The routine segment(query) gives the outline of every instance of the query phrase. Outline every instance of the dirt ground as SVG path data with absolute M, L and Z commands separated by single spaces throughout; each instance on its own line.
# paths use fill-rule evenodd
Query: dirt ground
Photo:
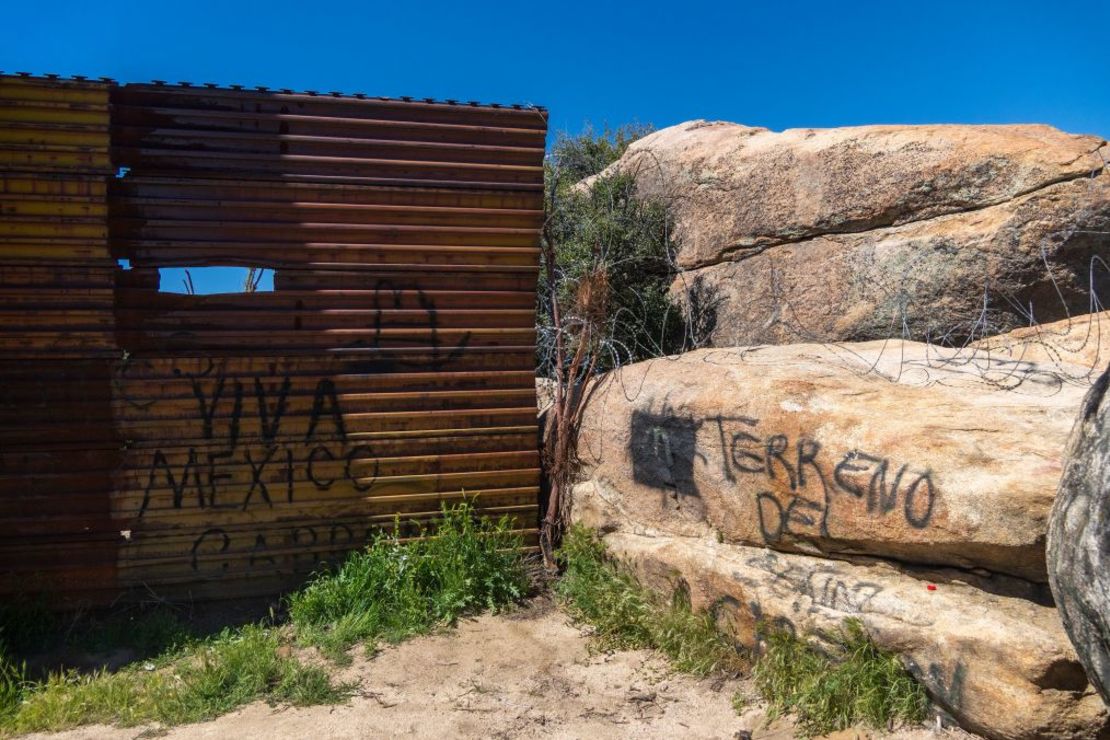
M 795 736 L 790 723 L 781 720 L 768 727 L 764 710 L 755 704 L 739 717 L 730 704 L 737 689 L 752 697 L 750 682 L 699 680 L 669 672 L 663 659 L 643 651 L 601 653 L 591 650 L 587 634 L 575 626 L 550 601 L 543 598 L 512 614 L 481 617 L 461 623 L 456 630 L 387 647 L 369 659 L 359 651 L 352 665 L 337 672 L 340 681 L 357 681 L 361 689 L 345 705 L 281 709 L 259 702 L 212 721 L 169 729 L 92 726 L 45 737 L 74 739 L 131 738 L 346 738 L 404 737 L 425 738 L 590 738 L 751 738 L 755 740 L 786 740 Z M 973 737 L 958 731 L 922 727 L 878 734 L 859 731 L 836 733 L 835 739 L 929 740 Z

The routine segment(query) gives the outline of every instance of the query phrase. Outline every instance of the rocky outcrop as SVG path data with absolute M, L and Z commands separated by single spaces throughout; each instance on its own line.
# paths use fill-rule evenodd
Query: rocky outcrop
M 578 496 L 576 505 L 605 510 L 614 526 L 631 532 L 645 529 L 682 536 L 717 537 L 726 542 L 818 555 L 874 555 L 901 561 L 980 569 L 1045 582 L 1044 537 L 1047 517 L 1062 470 L 1064 442 L 1085 389 L 1086 369 L 1009 360 L 981 351 L 954 352 L 898 340 L 839 346 L 821 345 L 764 346 L 739 350 L 703 350 L 627 366 L 592 389 L 578 440 L 583 476 L 595 484 L 589 497 Z
M 847 618 L 858 618 L 877 645 L 900 654 L 909 671 L 925 686 L 932 700 L 968 729 L 993 739 L 1110 738 L 1106 708 L 1090 686 L 1062 629 L 1055 610 L 1023 599 L 993 595 L 974 586 L 974 578 L 943 571 L 908 574 L 887 563 L 860 565 L 686 537 L 651 537 L 618 532 L 605 537 L 612 554 L 632 565 L 641 577 L 661 590 L 681 586 L 689 592 L 693 606 L 710 610 L 748 647 L 759 650 L 763 625 L 818 638 L 837 632 Z
M 577 445 L 582 477 L 572 492 L 572 517 L 605 533 L 609 548 L 657 587 L 689 589 L 693 605 L 710 609 L 747 647 L 761 649 L 761 623 L 823 641 L 849 618 L 859 618 L 877 644 L 898 654 L 940 707 L 966 728 L 990 738 L 1110 738 L 1107 709 L 1083 668 L 1099 681 L 1106 666 L 1106 551 L 1107 499 L 1092 496 L 1110 488 L 1101 449 L 1089 424 L 1079 435 L 1064 479 L 1073 503 L 1056 520 L 1053 586 L 1063 608 L 1057 612 L 1046 584 L 1045 533 L 1065 461 L 1065 443 L 1094 376 L 1091 367 L 1106 358 L 1102 332 L 1110 315 L 1096 315 L 981 340 L 958 351 L 901 340 L 703 350 L 642 362 L 614 371 L 590 388 Z M 1105 411 L 1103 401 L 1088 401 L 1088 420 Z
M 672 291 L 684 300 L 692 289 L 715 309 L 715 346 L 901 337 L 943 342 L 1004 331 L 1036 321 L 1051 321 L 1089 310 L 1090 258 L 1109 244 L 1110 184 L 1098 137 L 1069 135 L 1047 126 L 881 126 L 776 132 L 733 124 L 696 121 L 665 129 L 634 143 L 610 171 L 632 174 L 642 195 L 667 201 L 676 219 L 679 272 Z M 1096 288 L 1110 294 L 1110 273 L 1096 269 Z
M 1085 399 L 1068 446 L 1066 467 L 1050 519 L 1047 560 L 1051 586 L 1068 634 L 1076 647 L 1089 676 L 1105 700 L 1110 704 L 1110 394 L 1110 368 L 1093 386 Z

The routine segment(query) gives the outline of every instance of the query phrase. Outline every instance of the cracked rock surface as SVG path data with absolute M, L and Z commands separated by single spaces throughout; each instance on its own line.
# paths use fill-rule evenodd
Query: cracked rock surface
M 989 593 L 944 572 L 907 573 L 889 563 L 856 564 L 684 537 L 656 537 L 616 532 L 605 537 L 609 550 L 632 566 L 639 576 L 663 591 L 678 586 L 689 592 L 693 605 L 712 611 L 745 645 L 758 651 L 761 645 L 760 623 L 820 639 L 836 633 L 848 618 L 859 619 L 877 645 L 900 654 L 908 670 L 924 685 L 933 701 L 959 721 L 961 727 L 989 738 L 1024 740 L 1064 738 L 1106 738 L 1109 734 L 1106 707 L 1089 684 L 1060 624 L 1056 610 L 1021 599 Z
M 962 125 L 880 126 L 772 131 L 722 122 L 695 121 L 664 129 L 635 142 L 611 170 L 634 175 L 640 194 L 666 201 L 675 217 L 679 272 L 672 290 L 682 300 L 694 285 L 718 298 L 714 346 L 871 339 L 895 336 L 946 341 L 1003 332 L 1035 321 L 1052 321 L 1089 310 L 1091 259 L 1110 244 L 1110 203 L 1105 142 L 1099 137 L 1068 134 L 1044 125 L 968 126 Z M 1096 270 L 1096 288 L 1110 293 L 1110 274 Z
M 577 446 L 582 478 L 573 490 L 572 518 L 605 533 L 610 549 L 661 590 L 686 587 L 696 605 L 712 610 L 748 647 L 760 648 L 759 622 L 822 640 L 849 618 L 859 618 L 878 645 L 897 653 L 939 706 L 966 729 L 990 738 L 1109 738 L 1108 711 L 1095 686 L 1105 665 L 1086 659 L 1104 649 L 1105 586 L 1105 519 L 1093 493 L 1104 491 L 1106 435 L 1087 432 L 1083 463 L 1065 453 L 1068 434 L 1110 348 L 1110 313 L 1101 313 L 986 338 L 957 351 L 904 340 L 705 349 L 628 365 L 610 373 L 590 389 Z M 1062 608 L 1056 609 L 1047 582 L 1045 535 L 1065 464 L 1080 514 L 1063 517 L 1053 587 Z
M 1046 579 L 1044 540 L 1047 518 L 1063 468 L 1065 441 L 1093 374 L 1089 365 L 1067 362 L 1084 358 L 1083 346 L 1060 326 L 1043 326 L 1041 352 L 1056 350 L 1057 362 L 1014 361 L 1004 348 L 1021 346 L 1020 339 L 995 338 L 991 350 L 947 350 L 899 340 L 833 345 L 797 345 L 705 350 L 633 364 L 613 373 L 590 393 L 578 441 L 583 476 L 595 486 L 588 496 L 577 498 L 608 510 L 619 526 L 644 525 L 662 532 L 691 536 L 717 535 L 724 541 L 819 555 L 866 554 L 908 562 L 986 569 L 1044 585 Z

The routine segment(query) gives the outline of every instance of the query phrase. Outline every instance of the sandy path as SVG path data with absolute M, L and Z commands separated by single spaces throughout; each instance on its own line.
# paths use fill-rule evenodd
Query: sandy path
M 592 653 L 582 631 L 568 624 L 566 616 L 544 600 L 516 614 L 483 617 L 463 622 L 457 630 L 388 647 L 370 660 L 359 654 L 352 665 L 338 673 L 341 680 L 357 680 L 362 690 L 345 705 L 301 708 L 275 708 L 259 702 L 209 722 L 174 728 L 166 733 L 156 729 L 92 726 L 47 737 L 72 739 L 158 737 L 181 738 L 372 738 L 376 737 L 453 738 L 726 738 L 743 737 L 742 730 L 753 731 L 752 740 L 777 740 L 794 737 L 787 723 L 764 729 L 763 714 L 757 709 L 738 718 L 729 701 L 736 690 L 749 688 L 736 681 L 705 681 L 669 673 L 663 660 L 642 650 L 603 654 Z M 884 736 L 912 740 L 940 737 L 927 729 Z M 838 733 L 837 738 L 855 738 L 857 733 Z

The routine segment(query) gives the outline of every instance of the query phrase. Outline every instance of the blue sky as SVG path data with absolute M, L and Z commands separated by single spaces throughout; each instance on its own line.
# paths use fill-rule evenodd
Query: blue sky
M 552 130 L 578 132 L 586 124 L 651 123 L 660 127 L 695 118 L 722 119 L 777 129 L 879 123 L 967 122 L 971 123 L 1046 122 L 1070 131 L 1110 135 L 1110 0 L 1069 2 L 947 2 L 660 2 L 349 2 L 76 2 L 56 0 L 48 6 L 11 0 L 4 6 L 5 35 L 0 50 L 0 70 L 112 76 L 122 81 L 189 81 L 545 105 L 550 109 Z
M 13 0 L 5 4 L 0 69 L 112 76 L 125 81 L 165 79 L 502 102 L 531 102 L 549 107 L 553 129 L 576 131 L 586 122 L 617 124 L 634 120 L 663 126 L 694 118 L 725 119 L 774 129 L 876 123 L 969 122 L 1047 122 L 1072 131 L 1110 135 L 1110 1 L 915 2 L 639 2 L 349 2 L 129 2 L 56 0 L 47 6 Z

